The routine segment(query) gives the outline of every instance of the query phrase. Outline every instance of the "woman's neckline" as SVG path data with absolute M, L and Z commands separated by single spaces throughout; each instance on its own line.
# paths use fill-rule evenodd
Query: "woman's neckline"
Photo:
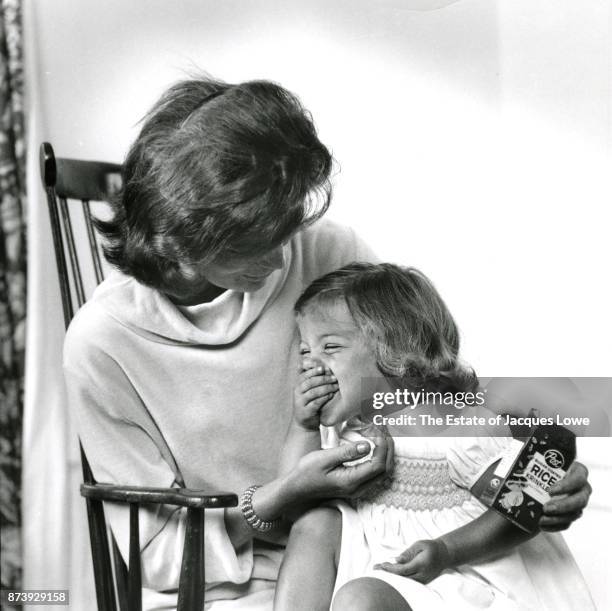
M 221 295 L 229 290 L 215 285 L 209 284 L 205 289 L 196 295 L 181 298 L 165 292 L 166 297 L 176 306 L 181 308 L 190 307 L 211 303 Z

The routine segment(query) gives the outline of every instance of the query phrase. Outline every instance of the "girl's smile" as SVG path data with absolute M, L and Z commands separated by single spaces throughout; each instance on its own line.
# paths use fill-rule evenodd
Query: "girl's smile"
M 362 383 L 364 378 L 375 378 L 384 381 L 383 376 L 377 366 L 374 351 L 356 325 L 344 300 L 335 300 L 328 303 L 320 303 L 309 305 L 296 317 L 301 337 L 301 356 L 318 361 L 329 368 L 338 381 L 339 389 L 320 410 L 320 423 L 329 426 L 340 423 L 360 413 L 363 400 L 370 400 L 370 396 L 363 396 Z

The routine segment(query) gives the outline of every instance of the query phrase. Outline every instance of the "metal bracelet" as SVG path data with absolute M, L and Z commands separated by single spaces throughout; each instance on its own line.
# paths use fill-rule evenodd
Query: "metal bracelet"
M 258 532 L 267 532 L 279 526 L 281 522 L 280 518 L 270 521 L 265 521 L 258 517 L 253 508 L 252 503 L 252 498 L 255 491 L 262 486 L 258 485 L 252 485 L 241 494 L 239 506 L 246 521 L 252 529 Z

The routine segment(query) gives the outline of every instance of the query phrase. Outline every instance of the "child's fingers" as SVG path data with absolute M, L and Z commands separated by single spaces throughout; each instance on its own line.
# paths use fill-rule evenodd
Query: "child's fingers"
M 303 371 L 300 375 L 300 382 L 304 382 L 313 377 L 323 375 L 325 372 L 325 368 L 322 366 L 318 366 L 316 367 L 310 368 Z
M 326 404 L 333 396 L 333 392 L 322 396 L 313 400 L 309 401 L 304 405 L 303 409 L 306 410 L 303 412 L 307 414 L 311 417 L 317 416 L 322 406 Z
M 412 577 L 418 570 L 406 564 L 385 562 L 380 564 L 374 565 L 373 569 L 378 569 L 382 570 L 398 575 L 408 577 Z
M 398 555 L 395 562 L 402 563 L 407 563 L 413 560 L 416 556 L 421 550 L 416 544 L 414 544 L 408 548 Z
M 311 388 L 303 393 L 304 401 L 308 403 L 324 398 L 330 398 L 329 395 L 333 395 L 338 389 L 338 384 L 336 382 L 325 384 Z
M 405 562 L 398 563 L 404 568 L 405 574 L 413 574 L 418 572 L 424 568 L 424 563 L 422 559 L 420 554 L 417 552 L 409 561 Z
M 321 373 L 318 367 L 317 369 L 306 372 L 301 376 L 299 383 L 299 389 L 304 392 L 313 387 L 328 383 L 333 383 L 337 382 L 337 378 L 333 375 Z
M 429 583 L 431 580 L 430 576 L 425 572 L 420 570 L 418 570 L 410 575 L 411 579 L 420 583 L 425 584 Z

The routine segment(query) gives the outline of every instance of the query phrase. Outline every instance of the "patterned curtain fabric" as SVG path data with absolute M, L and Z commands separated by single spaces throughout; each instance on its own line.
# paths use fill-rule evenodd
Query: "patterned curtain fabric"
M 0 0 L 0 244 L 0 495 L 2 588 L 19 588 L 21 584 L 21 517 L 21 446 L 26 304 L 25 167 L 25 142 L 24 125 L 21 0 Z

